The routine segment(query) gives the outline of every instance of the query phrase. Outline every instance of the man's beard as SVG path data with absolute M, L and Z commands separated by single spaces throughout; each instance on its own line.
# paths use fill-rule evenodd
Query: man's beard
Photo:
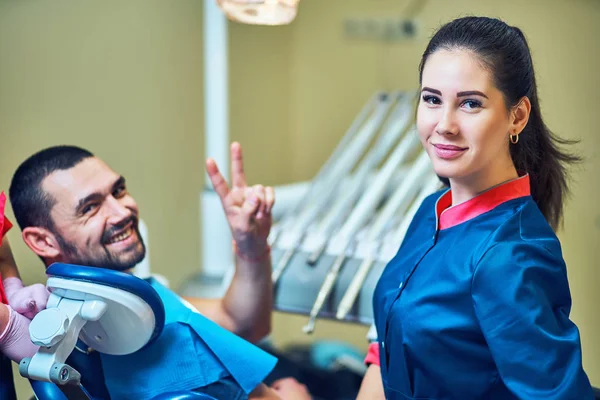
M 104 244 L 106 240 L 102 239 L 102 247 L 104 251 L 100 254 L 96 256 L 82 254 L 82 252 L 73 244 L 68 242 L 59 234 L 55 232 L 55 235 L 60 247 L 64 253 L 64 258 L 66 262 L 77 265 L 95 267 L 120 271 L 124 271 L 132 268 L 143 260 L 146 252 L 145 245 L 139 231 L 139 227 L 137 218 L 133 218 L 133 228 L 139 241 L 135 246 L 141 245 L 141 249 L 125 259 L 122 259 L 121 254 L 113 254 L 108 251 Z M 112 236 L 105 234 L 103 238 Z M 117 232 L 120 228 L 115 227 Z M 131 222 L 127 220 L 126 224 Z

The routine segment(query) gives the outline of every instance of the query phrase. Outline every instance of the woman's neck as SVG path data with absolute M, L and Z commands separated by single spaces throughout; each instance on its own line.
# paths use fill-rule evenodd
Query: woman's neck
M 483 192 L 508 181 L 515 179 L 519 176 L 515 167 L 511 164 L 510 168 L 504 168 L 494 172 L 486 170 L 468 176 L 463 178 L 450 178 L 450 185 L 452 193 L 452 206 L 465 202 L 475 197 Z

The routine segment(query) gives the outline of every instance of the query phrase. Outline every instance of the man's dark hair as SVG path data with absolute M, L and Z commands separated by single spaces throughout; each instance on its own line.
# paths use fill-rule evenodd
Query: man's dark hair
M 74 146 L 63 145 L 46 148 L 29 157 L 17 169 L 12 179 L 9 191 L 9 196 L 15 217 L 21 229 L 32 226 L 37 226 L 49 229 L 54 228 L 50 212 L 55 203 L 55 199 L 43 190 L 41 186 L 44 179 L 55 171 L 70 169 L 85 159 L 94 156 L 90 151 Z

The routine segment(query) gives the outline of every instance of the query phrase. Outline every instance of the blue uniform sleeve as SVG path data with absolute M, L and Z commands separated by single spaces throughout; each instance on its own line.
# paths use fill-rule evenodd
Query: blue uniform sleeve
M 475 312 L 499 373 L 499 377 L 517 398 L 526 400 L 533 399 L 594 399 L 590 382 L 583 369 L 580 339 L 578 329 L 569 318 L 571 300 L 564 261 L 559 251 L 552 252 L 539 241 L 500 242 L 490 248 L 476 265 L 472 283 L 472 295 Z

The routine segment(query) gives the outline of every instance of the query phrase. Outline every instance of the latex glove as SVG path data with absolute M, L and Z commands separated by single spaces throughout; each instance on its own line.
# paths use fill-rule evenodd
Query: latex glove
M 3 280 L 3 283 L 5 291 L 9 304 L 14 310 L 32 320 L 37 313 L 46 308 L 49 292 L 43 284 L 35 284 L 24 287 L 22 281 L 16 277 L 10 277 Z
M 288 400 L 313 400 L 306 386 L 302 384 L 295 379 L 290 377 L 291 378 L 286 378 L 280 379 L 274 382 L 271 387 L 278 395 L 281 399 Z
M 230 188 L 225 179 L 221 174 L 214 160 L 209 158 L 206 162 L 206 169 L 215 191 L 219 196 L 239 254 L 248 259 L 260 259 L 268 250 L 267 240 L 272 223 L 271 210 L 275 201 L 273 188 L 260 185 L 249 187 L 246 182 L 243 164 L 242 151 L 240 144 L 235 142 L 231 146 L 231 166 L 232 184 Z
M 4 304 L 0 304 L 0 331 L 2 326 L 4 328 L 0 335 L 0 351 L 12 360 L 18 363 L 24 358 L 31 357 L 37 352 L 38 348 L 31 341 L 29 333 L 29 329 L 30 320 L 17 312 L 10 307 Z

